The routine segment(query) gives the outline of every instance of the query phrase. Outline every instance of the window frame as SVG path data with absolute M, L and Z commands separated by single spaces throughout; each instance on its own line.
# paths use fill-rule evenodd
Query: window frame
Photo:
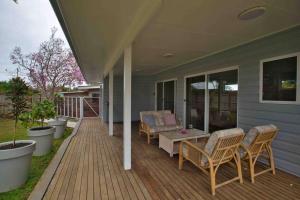
M 155 104 L 154 108 L 156 112 L 157 110 L 157 87 L 158 83 L 163 83 L 163 100 L 164 98 L 164 84 L 165 82 L 174 81 L 174 114 L 176 114 L 176 104 L 177 100 L 176 102 L 177 98 L 177 85 L 178 79 L 176 78 L 169 78 L 171 79 L 167 79 L 155 81 L 155 96 L 154 94 L 155 100 Z M 163 105 L 163 111 L 164 109 L 164 103 Z
M 293 53 L 280 56 L 273 57 L 261 60 L 260 61 L 260 72 L 259 83 L 259 103 L 274 104 L 289 104 L 300 105 L 300 52 L 296 52 L 298 53 Z M 267 100 L 263 100 L 263 64 L 266 62 L 279 60 L 287 58 L 291 58 L 289 57 L 297 57 L 297 67 L 296 86 L 296 101 L 285 101 Z

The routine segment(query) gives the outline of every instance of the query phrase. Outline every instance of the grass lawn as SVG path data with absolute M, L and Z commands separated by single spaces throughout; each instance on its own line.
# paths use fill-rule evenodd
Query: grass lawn
M 72 130 L 71 128 L 67 128 L 63 138 L 54 140 L 53 147 L 50 153 L 44 156 L 38 157 L 33 157 L 32 160 L 31 170 L 26 184 L 19 188 L 15 190 L 8 192 L 4 193 L 0 193 L 0 200 L 23 200 L 27 199 L 36 184 L 46 168 L 55 154 L 65 138 L 71 134 Z M 12 140 L 13 133 L 14 121 L 12 120 L 4 119 L 0 118 L 0 142 L 3 142 Z M 27 130 L 20 125 L 19 124 L 16 136 L 17 139 L 28 139 Z

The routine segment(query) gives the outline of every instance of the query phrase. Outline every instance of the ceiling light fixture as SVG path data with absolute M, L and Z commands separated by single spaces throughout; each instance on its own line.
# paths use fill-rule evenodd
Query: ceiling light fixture
M 266 8 L 263 6 L 257 6 L 255 7 L 254 7 L 247 9 L 243 11 L 238 15 L 238 19 L 243 20 L 250 20 L 255 19 L 261 16 L 266 12 Z
M 162 55 L 163 57 L 168 58 L 173 57 L 175 55 L 172 53 L 166 53 Z

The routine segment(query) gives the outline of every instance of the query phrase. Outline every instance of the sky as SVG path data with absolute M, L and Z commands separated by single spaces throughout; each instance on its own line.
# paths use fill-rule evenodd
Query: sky
M 49 1 L 50 0 L 18 0 L 17 4 L 12 0 L 0 0 L 0 81 L 7 80 L 16 75 L 16 70 L 17 66 L 12 64 L 10 60 L 10 54 L 16 46 L 20 46 L 24 55 L 38 50 L 40 43 L 48 39 L 51 32 L 51 28 L 55 26 L 58 29 L 57 36 L 63 39 L 66 45 L 68 45 L 67 41 Z

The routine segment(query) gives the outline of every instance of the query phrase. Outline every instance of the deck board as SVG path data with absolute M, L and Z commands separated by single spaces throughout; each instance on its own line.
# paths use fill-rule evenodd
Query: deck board
M 107 126 L 98 119 L 89 118 L 82 121 L 77 134 L 73 138 L 67 149 L 61 162 L 44 196 L 44 199 L 134 199 L 156 200 L 175 199 L 212 199 L 221 200 L 274 199 L 299 199 L 300 193 L 300 178 L 281 171 L 277 169 L 275 177 L 270 173 L 265 174 L 257 177 L 255 185 L 250 183 L 246 165 L 243 168 L 244 184 L 240 184 L 236 182 L 217 189 L 215 198 L 210 193 L 209 180 L 207 176 L 189 163 L 185 163 L 183 170 L 178 170 L 178 157 L 170 158 L 168 154 L 159 148 L 155 140 L 151 145 L 146 144 L 146 138 L 138 136 L 136 126 L 133 126 L 132 139 L 132 170 L 127 171 L 123 170 L 122 157 L 123 156 L 122 149 L 122 125 L 118 124 L 114 126 L 115 137 L 108 136 Z M 225 166 L 220 169 L 218 176 L 218 180 L 223 180 L 236 174 L 230 166 Z

